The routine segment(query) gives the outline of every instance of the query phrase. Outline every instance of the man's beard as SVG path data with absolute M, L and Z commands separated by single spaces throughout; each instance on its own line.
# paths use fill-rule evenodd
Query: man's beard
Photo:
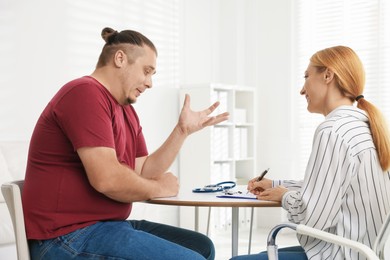
M 126 100 L 126 104 L 133 104 L 137 101 L 135 100 L 130 99 L 132 98 L 127 98 Z

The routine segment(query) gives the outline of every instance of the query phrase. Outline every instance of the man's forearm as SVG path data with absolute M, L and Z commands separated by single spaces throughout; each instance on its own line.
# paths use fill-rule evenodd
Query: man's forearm
M 172 164 L 180 150 L 188 134 L 183 133 L 177 125 L 171 133 L 164 143 L 154 152 L 147 157 L 142 168 L 141 175 L 147 178 L 152 178 L 157 176 L 166 172 Z

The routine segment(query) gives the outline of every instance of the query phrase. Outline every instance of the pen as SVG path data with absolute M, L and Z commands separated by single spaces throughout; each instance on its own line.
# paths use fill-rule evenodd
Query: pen
M 256 181 L 261 181 L 268 172 L 270 168 L 267 168 L 269 169 L 264 170 L 259 177 L 257 177 Z M 248 195 L 249 191 L 248 189 L 247 193 Z
M 257 181 L 261 181 L 266 174 L 268 173 L 269 169 L 269 168 L 265 170 L 264 170 L 260 176 L 255 180 Z

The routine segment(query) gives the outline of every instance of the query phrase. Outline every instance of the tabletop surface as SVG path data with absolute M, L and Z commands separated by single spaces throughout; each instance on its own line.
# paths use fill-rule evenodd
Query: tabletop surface
M 153 204 L 171 205 L 184 206 L 188 206 L 227 207 L 279 207 L 281 206 L 280 202 L 259 200 L 255 199 L 231 198 L 218 198 L 219 195 L 225 195 L 221 192 L 201 193 L 195 193 L 190 190 L 186 191 L 180 190 L 179 194 L 175 197 L 171 197 L 157 198 L 146 201 L 145 202 Z M 243 187 L 238 187 L 238 190 L 242 191 L 243 194 L 246 193 L 246 185 L 244 190 Z

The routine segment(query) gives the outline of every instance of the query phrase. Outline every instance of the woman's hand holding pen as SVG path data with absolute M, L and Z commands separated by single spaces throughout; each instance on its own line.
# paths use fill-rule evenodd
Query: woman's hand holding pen
M 264 178 L 260 181 L 257 181 L 257 178 L 253 178 L 255 179 L 250 180 L 248 184 L 248 191 L 252 193 L 258 197 L 256 198 L 260 200 L 277 201 L 281 201 L 283 196 L 288 190 L 288 189 L 282 186 L 272 187 L 272 180 L 270 179 Z
M 263 200 L 276 201 L 281 201 L 283 197 L 283 196 L 288 190 L 288 189 L 282 186 L 274 187 L 272 187 L 272 180 L 264 178 L 264 176 L 268 173 L 269 169 L 269 168 L 264 171 L 263 171 L 261 175 L 249 181 L 247 189 L 249 193 L 250 192 L 257 196 L 257 199 Z
M 260 176 L 256 177 L 249 181 L 247 189 L 248 191 L 256 195 L 268 188 L 271 188 L 272 186 L 272 181 L 264 178 L 264 176 L 268 173 L 269 169 L 270 168 L 268 168 L 261 173 Z M 260 182 L 263 180 L 264 179 L 264 182 Z M 266 181 L 267 180 L 269 181 Z
M 247 188 L 248 191 L 256 195 L 258 195 L 262 192 L 267 189 L 272 188 L 272 180 L 266 178 L 262 178 L 262 180 L 258 181 L 258 177 L 256 177 L 249 181 Z

